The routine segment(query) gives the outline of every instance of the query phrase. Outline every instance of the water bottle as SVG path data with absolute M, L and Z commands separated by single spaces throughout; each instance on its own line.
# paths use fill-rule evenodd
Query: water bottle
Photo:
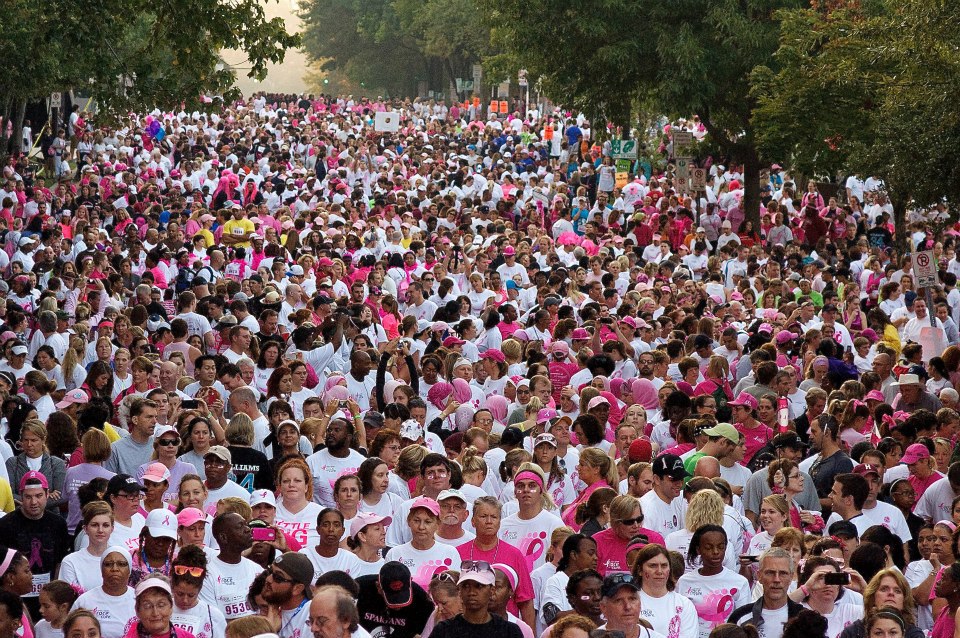
M 783 433 L 788 430 L 789 412 L 789 403 L 786 397 L 782 396 L 778 398 L 778 409 L 777 420 L 779 429 L 779 433 Z

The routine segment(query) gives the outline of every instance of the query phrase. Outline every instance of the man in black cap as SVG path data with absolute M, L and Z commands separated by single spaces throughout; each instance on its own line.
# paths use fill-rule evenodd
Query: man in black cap
M 615 573 L 604 578 L 601 588 L 601 597 L 600 608 L 606 623 L 597 629 L 623 632 L 624 638 L 640 638 L 640 587 L 631 574 L 625 573 Z
M 654 478 L 654 488 L 640 499 L 641 508 L 644 514 L 644 526 L 655 531 L 665 538 L 669 534 L 682 528 L 684 521 L 684 507 L 681 495 L 684 479 L 691 475 L 686 471 L 682 458 L 672 454 L 663 454 L 655 459 L 652 466 Z
M 765 465 L 753 473 L 744 486 L 742 498 L 746 516 L 753 524 L 757 526 L 761 500 L 772 493 L 767 480 L 767 470 Z M 789 431 L 775 436 L 770 444 L 775 459 L 787 459 L 798 463 L 804 458 L 804 454 L 808 446 L 795 432 Z M 818 512 L 821 508 L 816 489 L 810 476 L 801 470 L 804 480 L 804 491 L 797 497 L 797 501 L 801 508 Z M 768 446 L 760 449 L 755 456 L 761 455 Z
M 360 625 L 372 635 L 378 635 L 391 638 L 412 638 L 422 633 L 428 618 L 434 609 L 434 605 L 425 591 L 417 584 L 413 582 L 408 567 L 397 561 L 389 561 L 382 566 L 379 573 L 362 576 L 356 579 L 359 588 L 358 607 Z
M 280 628 L 278 635 L 282 638 L 300 638 L 304 628 L 308 626 L 310 613 L 309 599 L 311 598 L 314 573 L 313 565 L 305 555 L 294 552 L 288 552 L 281 555 L 268 569 L 261 596 L 268 603 L 278 607 L 280 616 Z
M 432 638 L 521 638 L 522 634 L 518 625 L 490 612 L 489 607 L 496 581 L 496 577 L 490 562 L 469 560 L 463 562 L 460 567 L 460 573 L 457 584 L 462 604 L 462 612 L 453 618 L 443 621 L 436 626 L 431 634 Z

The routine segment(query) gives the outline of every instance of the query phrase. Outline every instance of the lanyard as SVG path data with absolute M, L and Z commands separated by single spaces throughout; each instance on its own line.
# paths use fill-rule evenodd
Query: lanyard
M 278 635 L 283 636 L 284 634 L 284 629 L 286 629 L 299 612 L 308 601 L 309 600 L 305 598 L 292 613 L 290 619 L 279 629 Z

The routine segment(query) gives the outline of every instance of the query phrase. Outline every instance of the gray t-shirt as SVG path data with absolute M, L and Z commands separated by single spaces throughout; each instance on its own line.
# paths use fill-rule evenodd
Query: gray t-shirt
M 118 474 L 123 473 L 135 477 L 140 466 L 151 461 L 151 457 L 154 451 L 152 435 L 144 444 L 139 444 L 131 437 L 122 438 L 111 445 L 112 449 L 111 456 L 104 464 L 105 469 Z
M 767 481 L 767 467 L 754 473 L 746 482 L 742 497 L 744 509 L 759 514 L 761 500 L 772 493 Z M 821 507 L 814 483 L 808 474 L 804 473 L 804 488 L 802 493 L 797 496 L 796 501 L 802 509 L 820 512 Z

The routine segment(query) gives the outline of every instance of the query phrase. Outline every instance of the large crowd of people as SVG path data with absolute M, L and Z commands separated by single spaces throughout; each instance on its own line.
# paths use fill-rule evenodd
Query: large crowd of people
M 0 180 L 0 530 L 0 638 L 309 638 L 922 638 L 954 638 L 960 599 L 960 290 L 956 234 L 934 235 L 948 209 L 907 211 L 900 230 L 879 178 L 854 175 L 828 196 L 775 163 L 762 172 L 759 225 L 747 219 L 740 169 L 709 157 L 706 189 L 693 193 L 675 174 L 675 133 L 705 134 L 697 118 L 666 125 L 641 159 L 617 165 L 607 131 L 580 115 L 551 109 L 484 116 L 475 104 L 258 94 L 238 104 L 209 103 L 206 112 L 153 112 L 113 126 L 75 108 L 63 129 L 41 141 L 42 159 L 14 155 Z M 917 250 L 933 250 L 940 283 L 924 295 L 912 262 Z

